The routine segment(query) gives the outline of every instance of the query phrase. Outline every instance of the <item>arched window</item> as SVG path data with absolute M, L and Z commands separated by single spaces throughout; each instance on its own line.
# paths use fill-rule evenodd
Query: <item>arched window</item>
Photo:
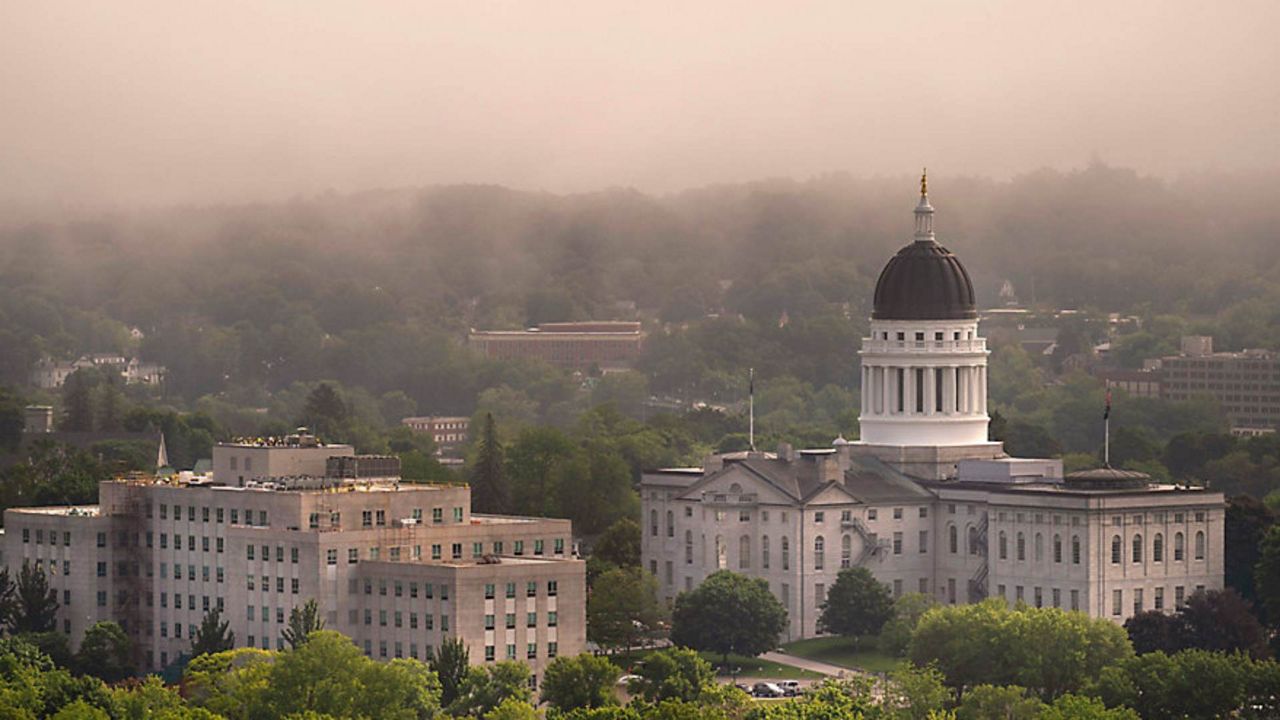
M 1040 533 L 1036 533 L 1034 539 L 1034 554 L 1036 562 L 1043 562 L 1043 535 Z
M 958 533 L 955 525 L 948 525 L 948 544 L 950 553 L 955 554 L 958 552 Z
M 1120 564 L 1122 553 L 1122 542 L 1119 534 L 1112 537 L 1111 548 L 1111 564 Z
M 727 569 L 727 551 L 722 536 L 717 535 L 715 538 L 715 546 L 717 569 Z
M 824 569 L 825 557 L 825 542 L 823 536 L 817 536 L 814 541 L 814 566 L 815 570 L 820 571 Z
M 1205 560 L 1205 533 L 1202 531 L 1197 531 L 1195 536 L 1194 557 L 1195 560 Z
M 739 495 L 742 493 L 742 489 L 741 485 L 737 483 L 733 483 L 729 488 L 729 493 L 735 495 Z
M 1141 563 L 1143 559 L 1143 538 L 1141 534 L 1135 534 L 1132 539 L 1132 563 Z
M 1062 563 L 1062 542 L 1060 534 L 1055 534 L 1053 538 L 1053 561 L 1056 563 Z
M 1158 563 L 1163 561 L 1163 537 L 1162 533 L 1156 533 L 1153 537 L 1153 548 L 1152 561 Z
M 673 511 L 669 510 L 666 513 L 666 533 L 667 537 L 674 537 L 674 516 Z
M 978 532 L 976 527 L 970 525 L 967 530 L 967 539 L 968 553 L 971 555 L 975 555 L 979 554 L 978 545 Z
M 789 539 L 784 535 L 781 540 L 782 568 L 784 570 L 789 570 L 790 566 L 790 552 Z
M 751 543 L 749 535 L 742 535 L 739 541 L 739 569 L 747 569 L 751 567 Z
M 651 536 L 658 536 L 658 511 L 655 509 L 650 512 L 650 524 Z
M 1072 539 L 1072 560 L 1073 564 L 1079 565 L 1081 561 L 1081 544 L 1079 536 L 1073 534 Z
M 766 570 L 770 568 L 770 545 L 769 538 L 767 535 L 762 537 L 761 541 L 762 555 L 762 568 Z
M 685 535 L 685 563 L 691 565 L 693 562 L 693 538 L 691 530 L 686 530 Z
M 847 568 L 851 567 L 852 537 L 848 534 L 842 535 L 841 544 L 841 568 Z
M 1026 544 L 1024 534 L 1020 532 L 1016 536 L 1016 552 L 1018 561 L 1025 561 L 1026 557 Z
M 1182 532 L 1176 532 L 1174 538 L 1174 560 L 1179 562 L 1184 560 L 1184 537 Z
M 1007 547 L 1007 536 L 1005 532 L 1001 531 L 998 536 L 998 552 L 1000 560 L 1006 560 L 1008 556 Z

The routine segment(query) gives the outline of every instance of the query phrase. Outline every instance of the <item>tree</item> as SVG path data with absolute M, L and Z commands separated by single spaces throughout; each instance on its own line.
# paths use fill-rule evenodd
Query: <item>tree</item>
M 727 665 L 729 653 L 753 657 L 777 646 L 778 639 L 787 624 L 787 611 L 769 590 L 767 581 L 721 570 L 709 576 L 693 591 L 682 593 L 676 598 L 672 622 L 671 639 L 673 643 L 721 655 Z
M 1242 655 L 1231 655 L 1200 650 L 1187 650 L 1172 655 L 1156 652 L 1125 659 L 1103 670 L 1093 692 L 1110 708 L 1130 707 L 1145 719 L 1184 718 L 1188 720 L 1209 720 L 1233 716 L 1244 707 L 1274 707 L 1275 698 L 1266 696 L 1277 688 L 1259 682 L 1267 673 L 1274 673 L 1274 662 L 1257 663 Z
M 18 605 L 15 593 L 15 585 L 12 580 L 7 566 L 0 569 L 0 628 L 12 628 L 18 611 Z
M 297 649 L 277 654 L 262 677 L 263 683 L 243 684 L 238 687 L 246 694 L 247 717 L 283 717 L 295 714 L 313 713 L 320 716 L 386 718 L 405 720 L 434 716 L 439 710 L 439 683 L 427 666 L 415 660 L 397 659 L 387 663 L 380 663 L 364 656 L 351 640 L 337 632 L 322 630 L 314 633 Z M 247 669 L 257 677 L 258 668 L 251 664 Z
M 351 413 L 350 409 L 337 390 L 331 383 L 321 382 L 315 386 L 307 396 L 301 422 L 318 435 L 331 438 L 342 434 L 346 429 Z
M 629 650 L 637 644 L 637 640 L 655 632 L 666 617 L 665 609 L 657 597 L 658 584 L 656 578 L 639 566 L 606 571 L 597 580 L 588 598 L 587 614 L 589 639 L 605 648 Z
M 1255 658 L 1269 657 L 1270 653 L 1267 643 L 1268 634 L 1258 621 L 1247 602 L 1231 589 L 1198 591 L 1187 598 L 1180 613 L 1189 631 L 1188 643 L 1190 647 L 1227 652 L 1242 651 Z
M 91 432 L 94 428 L 93 388 L 99 383 L 100 375 L 95 368 L 82 368 L 72 373 L 65 380 L 62 389 L 63 414 L 60 425 L 61 430 L 74 432 Z
M 17 450 L 21 444 L 25 427 L 25 415 L 24 404 L 21 399 L 7 388 L 0 387 L 0 451 L 7 451 L 11 452 Z
M 1029 693 L 1026 688 L 1015 686 L 997 686 L 984 684 L 973 688 L 965 693 L 963 701 L 956 709 L 956 720 L 985 720 L 997 718 L 1001 720 L 1038 720 L 1045 707 L 1044 703 Z
M 282 638 L 295 650 L 305 644 L 309 636 L 313 633 L 324 629 L 325 624 L 320 615 L 317 602 L 313 599 L 309 599 L 301 608 L 295 607 L 291 609 L 289 617 L 288 626 L 282 630 Z
M 1054 701 L 1051 705 L 1045 706 L 1039 715 L 1037 720 L 1140 720 L 1138 713 L 1131 708 L 1123 707 L 1107 708 L 1105 704 L 1097 698 L 1073 694 L 1066 694 Z
M 445 638 L 437 650 L 428 657 L 428 664 L 437 675 L 441 686 L 441 706 L 447 708 L 454 703 L 467 676 L 469 665 L 469 650 L 460 638 Z
M 496 664 L 483 667 L 470 667 L 454 701 L 447 709 L 450 714 L 458 716 L 482 716 L 496 708 L 510 698 L 520 702 L 528 702 L 533 698 L 529 686 L 530 670 L 526 664 L 516 661 L 500 661 Z
M 56 622 L 56 614 L 59 607 L 57 592 L 49 587 L 45 572 L 24 559 L 16 587 L 16 605 L 11 630 L 15 633 L 39 633 L 53 630 Z
M 641 528 L 635 520 L 629 517 L 624 517 L 611 524 L 600 537 L 592 550 L 592 554 L 619 567 L 639 566 L 641 562 Z
M 615 704 L 614 685 L 622 671 L 607 659 L 583 653 L 575 657 L 557 657 L 546 668 L 543 675 L 540 700 L 562 711 L 578 708 L 592 708 Z
M 937 604 L 933 597 L 924 593 L 906 593 L 893 602 L 893 615 L 881 629 L 879 637 L 879 649 L 896 657 L 906 656 L 911 636 L 924 613 Z
M 889 588 L 875 579 L 869 570 L 863 567 L 841 569 L 835 581 L 828 590 L 818 621 L 818 631 L 834 633 L 850 638 L 856 646 L 858 636 L 877 634 L 893 615 L 893 599 Z
M 885 695 L 884 705 L 891 710 L 893 720 L 926 720 L 946 707 L 950 698 L 950 691 L 945 687 L 943 675 L 933 667 L 918 668 L 908 665 L 889 673 L 889 688 Z
M 694 703 L 710 688 L 715 687 L 715 673 L 711 665 L 692 649 L 675 647 L 658 650 L 646 656 L 634 673 L 639 677 L 630 681 L 629 691 L 653 704 L 666 700 L 677 700 Z
M 993 598 L 977 604 L 933 608 L 922 617 L 911 640 L 908 657 L 918 666 L 936 662 L 948 685 L 962 694 L 967 689 L 982 684 L 1024 686 L 1044 699 L 1052 699 L 1064 693 L 1077 691 L 1099 674 L 1103 668 L 1132 655 L 1132 648 L 1123 629 L 1106 620 L 1052 608 L 1021 607 L 1009 610 L 1001 599 Z
M 502 514 L 510 512 L 510 492 L 504 470 L 503 448 L 497 437 L 496 426 L 492 413 L 486 413 L 481 436 L 469 477 L 473 510 L 484 513 Z
M 99 621 L 86 630 L 75 659 L 75 663 L 80 672 L 92 675 L 110 683 L 119 681 L 136 674 L 137 670 L 132 660 L 132 643 L 120 625 L 112 621 Z
M 1158 651 L 1172 653 L 1185 648 L 1190 631 L 1184 618 L 1180 614 L 1169 614 L 1159 610 L 1151 610 L 1135 614 L 1124 623 L 1124 627 L 1130 638 L 1136 653 L 1141 654 Z
M 1263 536 L 1254 573 L 1257 595 L 1269 619 L 1280 618 L 1280 525 L 1273 525 Z
M 1265 622 L 1268 611 L 1256 588 L 1255 574 L 1261 558 L 1264 539 L 1277 520 L 1274 513 L 1262 502 L 1250 495 L 1234 496 L 1228 502 L 1224 523 L 1224 581 L 1226 586 L 1235 589 L 1240 596 L 1262 610 Z
M 484 714 L 483 720 L 539 720 L 539 715 L 536 709 L 529 703 L 511 698 L 507 698 L 496 707 Z
M 222 620 L 220 608 L 215 607 L 206 613 L 192 643 L 192 657 L 221 652 L 233 649 L 235 645 L 235 635 L 229 628 L 229 620 Z

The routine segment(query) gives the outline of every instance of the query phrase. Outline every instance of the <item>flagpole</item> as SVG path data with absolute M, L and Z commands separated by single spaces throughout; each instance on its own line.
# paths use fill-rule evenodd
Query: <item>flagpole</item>
M 755 452 L 754 433 L 754 369 L 750 367 L 749 372 L 749 446 L 751 451 Z
M 1107 388 L 1105 396 L 1104 423 L 1104 467 L 1110 468 L 1109 457 L 1109 419 L 1111 407 L 1111 389 Z

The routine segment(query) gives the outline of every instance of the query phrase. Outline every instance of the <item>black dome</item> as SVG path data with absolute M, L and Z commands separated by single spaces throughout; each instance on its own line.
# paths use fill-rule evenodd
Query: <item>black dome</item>
M 879 276 L 874 295 L 874 308 L 872 318 L 878 320 L 956 320 L 977 318 L 976 302 L 973 286 L 967 271 L 954 254 L 933 240 L 913 242 L 900 250 L 886 265 Z

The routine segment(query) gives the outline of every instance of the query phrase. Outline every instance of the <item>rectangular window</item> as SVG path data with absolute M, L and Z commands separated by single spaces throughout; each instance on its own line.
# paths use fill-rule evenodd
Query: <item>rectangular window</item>
M 1118 617 L 1122 614 L 1123 596 L 1123 591 L 1119 589 L 1113 591 L 1111 614 Z
M 928 546 L 928 530 L 919 531 L 919 554 L 926 554 Z
M 903 551 L 903 532 L 893 532 L 893 555 L 901 555 Z

